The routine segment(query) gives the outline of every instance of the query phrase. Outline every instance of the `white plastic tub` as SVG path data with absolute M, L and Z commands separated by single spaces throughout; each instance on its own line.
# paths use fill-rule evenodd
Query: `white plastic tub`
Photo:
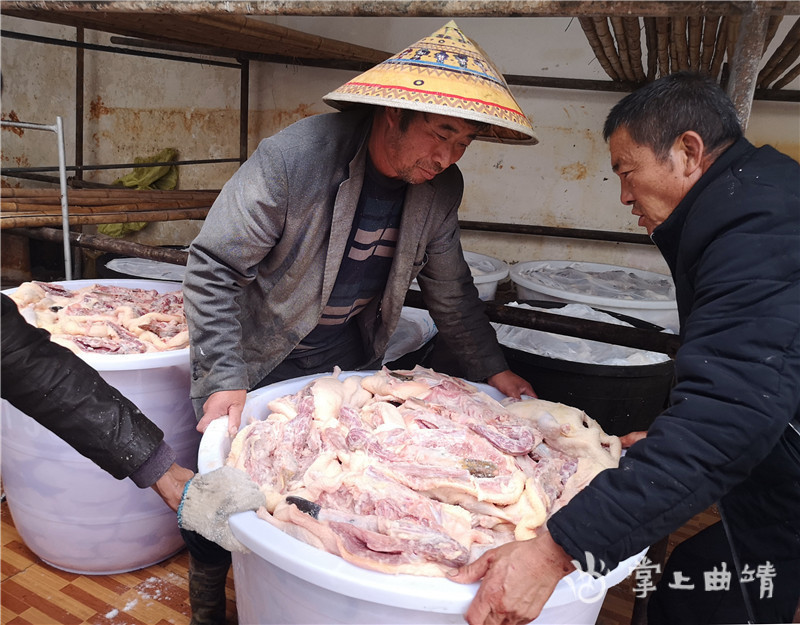
M 674 285 L 669 275 L 632 268 L 598 263 L 544 260 L 518 263 L 510 268 L 510 278 L 514 282 L 519 300 L 541 300 L 584 304 L 600 309 L 614 311 L 661 326 L 674 332 L 678 331 L 678 316 Z
M 379 625 L 465 623 L 463 616 L 477 591 L 478 584 L 462 585 L 443 578 L 385 574 L 360 568 L 339 557 L 317 549 L 284 533 L 261 519 L 252 511 L 231 516 L 230 523 L 233 534 L 252 552 L 247 554 L 233 553 L 233 566 L 239 622 L 245 623 L 276 624 L 286 625 L 315 623 Z M 628 559 L 604 577 L 595 578 L 587 573 L 574 572 L 559 583 L 536 623 L 582 625 L 593 625 L 600 611 L 607 589 L 626 578 L 642 557 L 643 553 Z M 202 438 L 198 459 L 198 472 L 205 473 L 223 465 L 230 448 L 230 440 L 227 436 L 227 417 L 211 423 Z M 264 387 L 249 394 L 242 418 L 242 424 L 266 415 L 266 404 L 273 399 L 296 392 L 317 376 L 308 376 Z M 496 390 L 486 385 L 477 385 L 495 398 L 501 397 Z M 345 372 L 341 376 L 368 375 L 373 372 Z
M 183 548 L 175 514 L 152 489 L 138 489 L 130 479 L 116 480 L 31 418 L 4 401 L 2 405 L 2 475 L 4 489 L 15 525 L 27 546 L 46 563 L 63 570 L 87 574 L 107 574 L 135 570 L 161 561 Z M 80 356 L 110 384 L 118 389 L 164 431 L 165 439 L 176 451 L 178 464 L 194 469 L 200 436 L 195 429 L 196 421 L 189 395 L 189 349 L 154 354 L 108 355 L 84 354 Z M 58 283 L 72 290 L 97 283 L 167 292 L 180 289 L 180 284 L 137 280 L 78 280 Z
M 505 262 L 487 255 L 479 254 L 474 252 L 464 251 L 464 257 L 470 267 L 473 279 L 473 282 L 478 290 L 479 298 L 484 301 L 490 301 L 494 299 L 498 285 L 503 280 L 509 275 L 509 267 Z M 420 291 L 417 281 L 413 280 L 410 289 Z

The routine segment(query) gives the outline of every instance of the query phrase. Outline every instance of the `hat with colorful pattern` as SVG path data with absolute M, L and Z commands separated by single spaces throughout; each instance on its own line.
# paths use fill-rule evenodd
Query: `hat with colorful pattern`
M 359 104 L 366 104 L 409 109 L 461 118 L 489 125 L 476 138 L 505 143 L 538 144 L 530 120 L 521 110 L 502 75 L 479 47 L 462 33 L 454 21 L 450 21 L 430 36 L 423 39 L 370 69 L 323 97 L 323 101 L 340 110 Z

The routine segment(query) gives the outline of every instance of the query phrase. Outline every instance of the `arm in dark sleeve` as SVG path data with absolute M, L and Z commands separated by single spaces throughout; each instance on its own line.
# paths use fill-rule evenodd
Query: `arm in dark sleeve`
M 123 479 L 143 468 L 135 482 L 141 487 L 150 486 L 175 461 L 175 452 L 163 442 L 163 432 L 130 401 L 108 383 L 91 367 L 68 349 L 50 341 L 49 333 L 28 324 L 20 314 L 14 301 L 2 293 L 2 316 L 0 384 L 3 398 L 45 427 L 117 479 Z
M 453 202 L 436 236 L 427 245 L 427 262 L 417 278 L 424 299 L 441 337 L 458 358 L 465 371 L 465 376 L 474 381 L 484 380 L 509 368 L 487 314 L 485 303 L 481 301 L 468 264 L 465 260 L 461 245 L 457 211 L 461 201 L 461 193 L 453 194 Z M 463 178 L 454 165 L 448 172 L 455 178 L 459 189 L 463 189 Z

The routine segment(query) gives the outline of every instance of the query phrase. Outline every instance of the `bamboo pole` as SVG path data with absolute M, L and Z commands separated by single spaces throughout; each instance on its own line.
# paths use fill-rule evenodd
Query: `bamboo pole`
M 717 34 L 720 18 L 715 16 L 713 17 L 706 17 L 704 21 L 702 44 L 702 54 L 700 62 L 700 71 L 711 73 L 711 63 L 714 52 L 714 46 L 717 36 Z
M 783 19 L 783 15 L 774 15 L 769 18 L 769 22 L 763 50 L 762 51 L 762 56 L 766 53 L 767 49 L 774 37 Z
M 677 67 L 681 70 L 689 70 L 688 49 L 686 37 L 687 33 L 687 18 L 679 16 L 672 18 L 671 43 L 676 52 L 675 57 L 677 60 Z
M 211 203 L 203 200 L 191 201 L 182 200 L 170 202 L 167 207 L 164 202 L 146 202 L 136 203 L 91 205 L 77 204 L 69 204 L 69 212 L 88 213 L 101 213 L 112 214 L 116 212 L 131 212 L 196 208 L 203 208 L 210 209 Z M 3 200 L 0 204 L 0 213 L 37 213 L 60 212 L 60 206 L 53 204 L 42 204 L 16 201 L 12 200 Z
M 635 82 L 635 78 L 632 67 L 627 39 L 624 29 L 622 17 L 614 16 L 610 20 L 616 42 L 620 62 L 625 79 L 629 82 Z
M 69 191 L 70 198 L 115 199 L 121 197 L 152 198 L 165 199 L 203 198 L 214 197 L 219 194 L 219 190 L 175 191 L 149 190 L 134 190 L 126 188 L 112 189 L 102 188 L 104 189 L 73 189 Z M 61 191 L 57 189 L 41 189 L 2 187 L 0 191 L 0 197 L 14 197 L 45 198 L 58 197 Z
M 585 17 L 580 17 L 579 22 L 594 54 L 603 69 L 612 80 L 619 81 L 620 77 L 614 69 L 607 56 L 599 39 L 594 22 L 591 18 Z
M 698 16 L 693 16 L 688 18 L 688 39 L 689 43 L 688 50 L 688 66 L 694 71 L 699 71 L 700 67 L 700 51 L 702 35 L 702 17 Z
M 759 74 L 757 86 L 762 89 L 765 83 L 764 78 L 772 73 L 773 68 L 778 65 L 785 55 L 789 53 L 800 36 L 800 18 L 798 18 L 787 34 L 783 41 L 768 60 Z
M 791 82 L 800 75 L 800 63 L 799 63 L 786 73 L 782 79 L 778 81 L 773 85 L 773 89 L 779 90 Z
M 615 44 L 614 39 L 609 29 L 607 18 L 591 18 L 593 19 L 597 34 L 605 54 L 614 70 L 621 80 L 626 77 L 620 61 Z
M 622 18 L 624 31 L 635 81 L 639 83 L 643 82 L 647 79 L 643 69 L 642 59 L 641 36 L 641 29 L 638 17 L 626 17 Z
M 772 69 L 768 74 L 759 79 L 758 85 L 763 88 L 768 88 L 769 84 L 779 78 L 783 72 L 791 66 L 800 56 L 800 38 L 777 64 Z
M 646 17 L 643 19 L 645 30 L 645 43 L 647 51 L 647 81 L 653 81 L 657 78 L 658 64 L 658 50 L 657 35 L 656 18 Z
M 718 78 L 726 52 L 726 45 L 728 33 L 728 17 L 726 16 L 722 18 L 722 19 L 720 24 L 710 71 L 711 76 L 716 80 Z
M 676 40 L 676 26 L 675 19 L 670 18 L 669 46 L 670 66 L 670 72 L 673 73 L 681 70 L 678 59 L 678 46 Z
M 670 18 L 656 18 L 658 52 L 659 74 L 662 77 L 670 74 L 670 61 L 671 57 L 670 53 L 669 34 L 671 29 L 670 22 Z
M 112 215 L 70 215 L 69 220 L 70 225 L 89 225 L 133 222 L 137 221 L 146 222 L 171 221 L 189 219 L 203 219 L 207 216 L 209 208 L 197 208 L 195 209 L 181 209 L 170 211 L 165 210 L 131 213 L 116 213 Z M 36 227 L 49 226 L 61 226 L 61 216 L 26 216 L 22 217 L 2 215 L 0 219 L 0 229 L 13 228 Z
M 742 16 L 734 14 L 728 17 L 728 31 L 726 40 L 727 56 L 729 65 L 732 63 L 738 39 Z

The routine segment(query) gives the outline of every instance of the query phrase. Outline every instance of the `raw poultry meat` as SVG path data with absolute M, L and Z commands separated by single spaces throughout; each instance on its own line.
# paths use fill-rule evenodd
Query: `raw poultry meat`
M 617 465 L 620 454 L 619 439 L 603 434 L 598 425 L 577 409 L 536 399 L 501 402 L 467 382 L 419 366 L 411 371 L 382 370 L 367 376 L 350 375 L 341 379 L 341 371 L 314 379 L 297 393 L 270 400 L 267 414 L 243 427 L 233 442 L 226 464 L 245 470 L 266 494 L 267 505 L 257 515 L 290 534 L 364 568 L 385 572 L 437 576 L 473 560 L 489 548 L 532 537 L 551 515 L 601 470 Z
M 52 340 L 74 351 L 104 354 L 133 354 L 181 349 L 188 346 L 188 330 L 183 310 L 183 296 L 180 290 L 164 293 L 152 290 L 97 284 L 71 290 L 59 284 L 35 281 L 23 283 L 10 296 L 17 304 L 23 316 L 32 324 L 50 332 Z

